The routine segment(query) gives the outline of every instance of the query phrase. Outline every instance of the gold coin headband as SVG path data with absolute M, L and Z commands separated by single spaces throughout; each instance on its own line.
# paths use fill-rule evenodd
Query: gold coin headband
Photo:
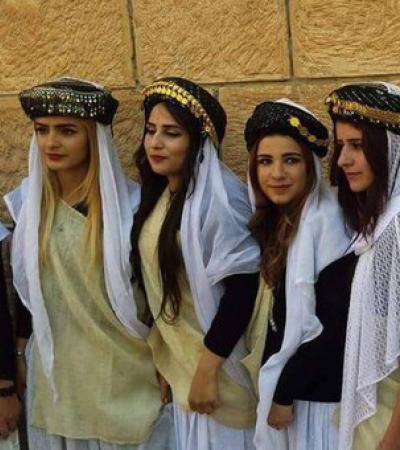
M 342 100 L 334 93 L 327 97 L 325 102 L 331 110 L 332 114 L 339 114 L 343 113 L 354 114 L 358 114 L 361 118 L 365 117 L 376 123 L 385 123 L 396 126 L 400 126 L 400 114 L 392 111 L 385 111 L 367 106 L 354 101 Z
M 218 136 L 214 126 L 208 114 L 199 101 L 189 92 L 174 82 L 168 81 L 157 81 L 142 90 L 142 94 L 146 97 L 150 97 L 152 95 L 162 95 L 171 98 L 190 110 L 190 111 L 196 118 L 201 120 L 203 128 L 203 131 L 209 135 L 212 142 L 218 149 L 219 145 Z
M 297 128 L 300 134 L 304 137 L 311 143 L 318 146 L 323 147 L 327 147 L 329 143 L 329 139 L 319 139 L 318 137 L 311 133 L 309 131 L 306 127 L 302 125 L 299 118 L 295 116 L 290 116 L 288 120 L 290 125 L 293 127 Z

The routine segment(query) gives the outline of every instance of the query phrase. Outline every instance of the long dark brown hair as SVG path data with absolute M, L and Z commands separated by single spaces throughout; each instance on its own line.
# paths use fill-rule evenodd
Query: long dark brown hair
M 374 175 L 374 179 L 372 185 L 362 192 L 352 192 L 346 177 L 343 171 L 338 165 L 338 160 L 340 156 L 341 148 L 337 143 L 336 132 L 336 121 L 334 132 L 334 150 L 331 162 L 330 180 L 333 185 L 338 187 L 338 199 L 343 211 L 346 223 L 348 229 L 353 230 L 359 235 L 365 236 L 374 230 L 378 219 L 384 208 L 387 202 L 388 194 L 388 144 L 387 135 L 385 130 L 374 126 L 361 123 L 348 122 L 344 120 L 339 120 L 348 123 L 361 131 L 362 135 L 362 146 L 365 157 L 371 168 Z
M 202 145 L 203 137 L 200 124 L 188 110 L 172 103 L 164 102 L 164 104 L 177 123 L 189 132 L 189 150 L 183 164 L 181 182 L 178 189 L 171 198 L 168 210 L 160 232 L 158 243 L 158 257 L 163 289 L 163 296 L 160 313 L 164 321 L 168 323 L 174 323 L 179 315 L 181 300 L 181 294 L 178 279 L 178 275 L 183 265 L 183 259 L 177 238 L 177 234 L 180 227 L 182 213 L 184 204 L 187 194 L 192 195 L 195 186 L 197 173 L 195 173 L 196 159 Z M 145 292 L 142 274 L 139 246 L 139 240 L 142 227 L 153 210 L 159 198 L 166 188 L 168 183 L 167 177 L 156 174 L 152 169 L 146 156 L 144 145 L 144 139 L 146 131 L 144 131 L 142 141 L 135 155 L 135 162 L 138 169 L 142 185 L 140 206 L 134 220 L 131 237 L 132 247 L 131 260 L 133 267 L 133 278 L 137 281 L 140 288 Z M 145 112 L 145 121 L 147 122 L 151 111 L 155 104 Z
M 300 147 L 306 164 L 306 186 L 303 195 L 292 204 L 283 207 L 279 207 L 269 200 L 262 191 L 258 181 L 257 170 L 257 156 L 259 143 L 267 135 L 263 135 L 257 141 L 250 152 L 249 167 L 250 180 L 255 194 L 256 204 L 256 210 L 252 217 L 249 225 L 253 236 L 259 244 L 262 252 L 260 271 L 265 281 L 270 288 L 277 288 L 285 271 L 287 254 L 289 246 L 297 231 L 303 207 L 307 197 L 315 184 L 316 180 L 316 172 L 313 160 L 312 152 L 302 143 L 296 141 Z

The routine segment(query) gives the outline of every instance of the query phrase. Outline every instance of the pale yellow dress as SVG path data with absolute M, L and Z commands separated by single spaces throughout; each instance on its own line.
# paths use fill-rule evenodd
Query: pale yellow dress
M 400 392 L 400 371 L 398 368 L 394 373 L 380 382 L 377 387 L 377 410 L 374 416 L 360 423 L 354 432 L 353 450 L 376 450 L 378 445 L 382 438 L 390 422 L 393 410 L 397 401 L 398 396 Z
M 201 355 L 205 348 L 203 344 L 204 334 L 198 322 L 190 289 L 185 273 L 181 270 L 179 276 L 179 281 L 182 299 L 179 317 L 174 325 L 167 324 L 160 315 L 160 311 L 162 299 L 162 284 L 159 272 L 157 249 L 158 239 L 161 227 L 168 209 L 170 196 L 167 188 L 142 228 L 139 244 L 145 288 L 151 312 L 155 320 L 149 339 L 149 343 L 152 349 L 155 364 L 157 368 L 170 384 L 172 389 L 174 400 L 182 409 L 189 410 L 188 397 L 192 381 Z M 217 422 L 232 428 L 245 429 L 254 427 L 256 416 L 256 399 L 247 389 L 234 382 L 222 369 L 219 374 L 219 391 L 221 406 L 210 416 Z
M 48 433 L 76 439 L 97 439 L 113 443 L 128 444 L 141 443 L 149 437 L 160 412 L 160 395 L 150 348 L 146 342 L 131 336 L 113 313 L 107 295 L 102 271 L 98 266 L 91 275 L 87 273 L 88 256 L 82 244 L 84 237 L 86 218 L 61 200 L 57 207 L 48 249 L 49 263 L 41 272 L 41 284 L 54 342 L 54 381 L 59 398 L 55 401 L 48 380 L 44 375 L 36 343 L 33 348 L 34 384 L 31 412 L 31 425 L 44 429 Z

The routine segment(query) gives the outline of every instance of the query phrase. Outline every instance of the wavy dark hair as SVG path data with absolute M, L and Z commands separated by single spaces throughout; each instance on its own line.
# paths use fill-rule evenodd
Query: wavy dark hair
M 176 104 L 161 101 L 157 102 L 164 104 L 177 123 L 189 132 L 189 150 L 182 169 L 182 178 L 178 189 L 171 198 L 170 204 L 164 221 L 162 225 L 158 241 L 158 257 L 163 289 L 163 296 L 160 313 L 164 321 L 171 324 L 175 322 L 180 313 L 181 295 L 178 278 L 180 270 L 183 266 L 183 259 L 177 236 L 180 227 L 183 208 L 186 197 L 190 188 L 189 196 L 193 193 L 197 176 L 196 169 L 196 161 L 198 153 L 202 147 L 204 137 L 201 131 L 201 124 L 188 110 Z M 135 161 L 140 177 L 142 186 L 140 206 L 135 216 L 131 236 L 132 249 L 131 258 L 133 269 L 133 278 L 137 281 L 140 288 L 145 292 L 142 274 L 139 246 L 139 239 L 142 228 L 168 184 L 167 177 L 156 174 L 151 168 L 145 153 L 144 143 L 145 131 L 141 143 L 135 154 Z M 145 109 L 145 121 L 148 121 L 151 110 L 158 103 L 154 101 L 150 108 Z
M 286 267 L 286 262 L 288 249 L 297 231 L 301 216 L 302 210 L 308 195 L 313 188 L 316 182 L 316 172 L 312 152 L 302 143 L 296 141 L 302 151 L 306 166 L 306 186 L 303 195 L 294 203 L 283 207 L 279 207 L 269 200 L 262 191 L 258 181 L 257 170 L 257 156 L 259 143 L 262 139 L 271 134 L 263 134 L 255 143 L 250 151 L 249 166 L 249 174 L 256 201 L 256 210 L 251 219 L 249 226 L 252 234 L 260 246 L 262 253 L 260 271 L 265 281 L 270 288 L 275 289 L 279 286 L 282 277 Z
M 385 207 L 388 197 L 388 143 L 386 131 L 387 130 L 363 123 L 356 123 L 349 121 L 339 119 L 334 123 L 334 150 L 331 162 L 330 173 L 330 178 L 331 184 L 338 187 L 338 199 L 343 211 L 347 228 L 349 232 L 354 231 L 359 235 L 365 236 L 374 231 L 378 219 Z M 346 177 L 343 171 L 338 165 L 341 149 L 337 143 L 336 131 L 336 122 L 345 122 L 352 125 L 361 131 L 362 135 L 362 145 L 364 154 L 366 159 L 369 164 L 374 175 L 374 179 L 372 185 L 362 192 L 352 192 Z

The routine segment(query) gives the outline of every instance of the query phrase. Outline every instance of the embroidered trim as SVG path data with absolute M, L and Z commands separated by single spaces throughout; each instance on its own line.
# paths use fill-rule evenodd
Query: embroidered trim
M 318 146 L 323 147 L 327 147 L 329 143 L 329 139 L 318 139 L 316 135 L 311 134 L 307 128 L 302 125 L 298 117 L 294 116 L 290 116 L 288 120 L 290 125 L 293 127 L 297 128 L 300 134 L 304 137 L 311 143 Z
M 209 116 L 199 101 L 189 92 L 180 86 L 170 81 L 157 81 L 142 90 L 142 94 L 146 97 L 148 97 L 155 94 L 167 96 L 175 100 L 185 107 L 189 109 L 192 114 L 197 118 L 200 119 L 203 125 L 203 131 L 209 135 L 214 145 L 217 147 L 219 146 L 218 137 L 214 126 Z

